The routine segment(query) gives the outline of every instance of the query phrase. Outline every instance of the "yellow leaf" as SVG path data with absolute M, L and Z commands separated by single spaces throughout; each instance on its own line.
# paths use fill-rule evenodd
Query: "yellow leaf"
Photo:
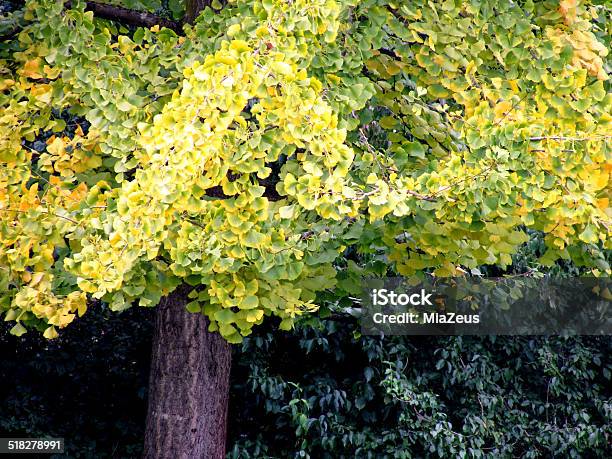
M 602 189 L 608 186 L 609 182 L 609 176 L 608 172 L 603 172 L 599 173 L 593 173 L 591 180 L 592 188 L 597 191 Z
M 239 33 L 241 29 L 241 25 L 239 24 L 232 24 L 227 30 L 226 34 L 230 37 L 232 37 Z
M 609 208 L 609 198 L 602 198 L 597 200 L 597 207 L 602 210 L 605 211 Z
M 43 76 L 40 72 L 41 60 L 39 57 L 34 59 L 26 62 L 21 73 L 25 76 L 30 78 L 37 79 L 43 78 Z
M 53 136 L 47 140 L 47 150 L 50 154 L 54 155 L 61 156 L 65 148 L 65 144 L 63 140 L 58 137 Z
M 52 91 L 52 87 L 48 84 L 42 84 L 40 85 L 35 85 L 31 90 L 31 94 L 38 100 L 42 102 L 47 104 L 51 102 Z
M 34 273 L 31 280 L 29 284 L 31 286 L 29 287 L 34 287 L 36 285 L 41 281 L 44 276 L 44 273 L 42 272 L 38 272 Z
M 248 42 L 247 42 L 243 40 L 233 40 L 230 46 L 230 49 L 238 51 L 240 53 L 246 52 L 251 50 L 250 46 L 249 46 Z
M 0 91 L 4 90 L 11 87 L 15 84 L 15 81 L 11 79 L 4 79 L 0 80 Z
M 577 0 L 561 0 L 559 6 L 559 11 L 564 18 L 567 25 L 572 24 L 576 19 L 576 8 Z
M 58 334 L 54 326 L 51 326 L 47 328 L 43 334 L 44 337 L 48 339 L 54 339 L 58 337 Z
M 494 111 L 495 115 L 495 119 L 504 118 L 507 114 L 512 108 L 512 102 L 505 100 L 496 105 Z
M 261 309 L 255 309 L 257 310 L 248 311 L 246 315 L 246 318 L 247 322 L 253 323 L 258 321 L 262 319 L 265 312 Z
M 278 61 L 271 63 L 270 67 L 272 71 L 278 74 L 284 75 L 288 75 L 292 73 L 293 69 L 291 65 L 284 62 Z
M 47 65 L 44 65 L 43 70 L 44 73 L 47 78 L 52 79 L 56 79 L 59 75 L 61 73 L 61 69 L 58 67 L 51 67 Z

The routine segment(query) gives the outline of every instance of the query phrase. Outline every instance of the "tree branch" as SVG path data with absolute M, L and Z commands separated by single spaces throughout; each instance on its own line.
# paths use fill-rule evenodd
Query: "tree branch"
M 96 17 L 111 20 L 130 25 L 150 28 L 156 25 L 168 28 L 178 33 L 182 32 L 182 23 L 158 16 L 152 13 L 133 10 L 118 6 L 102 3 L 87 1 L 85 11 L 92 11 Z M 22 24 L 16 24 L 16 26 L 0 35 L 0 41 L 4 41 L 12 38 L 20 32 L 23 26 Z M 64 3 L 66 9 L 70 9 L 73 3 L 69 0 Z M 23 4 L 26 2 L 19 2 L 18 3 Z
M 263 196 L 272 202 L 275 202 L 286 198 L 285 196 L 281 196 L 271 184 L 260 183 L 259 184 L 265 187 L 265 190 Z M 230 199 L 234 196 L 229 196 L 222 192 L 222 186 L 216 186 L 206 190 L 206 196 L 221 199 Z
M 195 20 L 198 16 L 202 10 L 211 5 L 212 0 L 186 0 L 185 5 L 185 15 L 183 19 L 183 23 L 188 24 L 193 24 Z M 227 2 L 223 1 L 220 3 L 223 4 Z
M 118 6 L 95 2 L 87 1 L 85 10 L 93 12 L 96 17 L 117 21 L 122 23 L 136 26 L 149 27 L 157 25 L 171 29 L 177 32 L 181 32 L 181 25 L 177 22 L 170 20 L 148 12 L 138 11 L 125 8 Z M 66 1 L 64 6 L 70 9 L 72 1 Z
M 595 140 L 612 138 L 612 136 L 606 135 L 597 135 L 590 137 L 584 137 L 580 138 L 576 137 L 554 136 L 546 136 L 530 137 L 529 140 L 535 142 L 547 140 L 560 141 L 573 141 L 580 142 L 590 140 Z

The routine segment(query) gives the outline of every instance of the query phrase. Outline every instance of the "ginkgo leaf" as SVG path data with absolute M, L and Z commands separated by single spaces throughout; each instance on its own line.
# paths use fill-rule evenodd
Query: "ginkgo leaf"
M 211 329 L 237 343 L 268 315 L 281 320 L 281 328 L 290 330 L 299 315 L 315 312 L 317 300 L 337 302 L 367 275 L 456 275 L 494 264 L 504 271 L 531 236 L 544 242 L 542 263 L 553 264 L 560 257 L 597 275 L 610 275 L 603 251 L 609 249 L 609 141 L 612 107 L 606 61 L 610 47 L 602 25 L 608 8 L 601 2 L 595 10 L 573 0 L 507 5 L 491 0 L 456 2 L 439 0 L 396 3 L 341 2 L 336 0 L 214 2 L 200 21 L 181 34 L 163 27 L 113 28 L 77 4 L 67 12 L 52 1 L 24 9 L 27 25 L 6 40 L 0 75 L 0 265 L 0 311 L 19 335 L 32 325 L 51 336 L 87 312 L 88 295 L 119 311 L 135 305 L 153 306 L 182 283 L 193 289 L 186 310 L 209 317 Z M 179 1 L 167 4 L 174 17 L 183 11 Z

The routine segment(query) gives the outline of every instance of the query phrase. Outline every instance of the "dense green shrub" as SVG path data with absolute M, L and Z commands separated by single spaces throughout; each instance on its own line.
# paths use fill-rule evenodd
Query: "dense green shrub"
M 381 338 L 360 336 L 357 324 L 350 317 L 339 315 L 281 336 L 263 332 L 245 341 L 234 368 L 233 411 L 238 420 L 233 424 L 231 457 L 310 457 L 314 458 L 359 457 L 612 457 L 612 358 L 612 337 L 391 337 Z M 572 264 L 562 261 L 551 267 L 542 266 L 538 261 L 545 251 L 542 232 L 530 232 L 530 239 L 513 258 L 513 266 L 505 272 L 488 265 L 479 270 L 489 276 L 543 273 L 556 277 L 578 276 L 585 273 Z
M 612 436 L 612 393 L 610 381 L 612 342 L 610 338 L 478 337 L 398 337 L 353 339 L 354 326 L 328 319 L 319 330 L 304 327 L 292 335 L 272 339 L 271 333 L 246 340 L 235 372 L 234 413 L 240 416 L 233 426 L 235 443 L 229 457 L 304 457 L 321 458 L 356 457 L 387 458 L 410 457 L 607 457 Z

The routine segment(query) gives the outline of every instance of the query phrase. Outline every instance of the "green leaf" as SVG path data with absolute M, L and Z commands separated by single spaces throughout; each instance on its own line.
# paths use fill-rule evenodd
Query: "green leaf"
M 587 224 L 583 232 L 578 235 L 580 236 L 578 236 L 580 240 L 586 243 L 597 243 L 599 239 L 594 226 L 595 225 Z
M 199 301 L 191 301 L 193 302 L 189 302 L 186 306 L 186 310 L 191 313 L 197 313 L 201 312 L 202 309 L 201 304 Z
M 404 144 L 405 149 L 408 154 L 412 156 L 417 157 L 421 159 L 425 159 L 425 147 L 419 142 L 413 142 L 409 141 Z
M 6 313 L 5 318 L 4 316 L 4 321 L 12 321 L 16 319 L 19 315 L 19 311 L 16 309 L 9 309 Z
M 11 328 L 10 333 L 11 334 L 19 337 L 26 333 L 28 331 L 27 330 L 21 323 L 17 323 L 16 325 Z
M 223 309 L 216 312 L 215 311 L 214 317 L 219 323 L 224 324 L 230 324 L 234 322 L 235 322 L 235 313 L 228 309 Z
M 302 271 L 304 266 L 304 263 L 300 261 L 295 261 L 295 262 L 288 264 L 286 268 L 287 274 L 287 279 L 290 280 L 294 280 L 298 278 Z
M 259 303 L 258 297 L 257 297 L 253 295 L 250 295 L 245 297 L 239 305 L 240 309 L 253 309 L 258 307 Z
M 180 20 L 183 15 L 185 11 L 185 6 L 183 1 L 181 0 L 169 0 L 168 3 L 168 7 L 172 13 L 172 15 L 175 20 Z
M 382 118 L 379 121 L 380 126 L 385 129 L 392 129 L 397 125 L 397 121 L 394 117 L 390 116 L 386 116 Z
M 281 218 L 285 219 L 289 219 L 293 217 L 294 213 L 295 206 L 293 205 L 287 205 L 289 206 L 284 206 L 279 208 L 279 214 Z

